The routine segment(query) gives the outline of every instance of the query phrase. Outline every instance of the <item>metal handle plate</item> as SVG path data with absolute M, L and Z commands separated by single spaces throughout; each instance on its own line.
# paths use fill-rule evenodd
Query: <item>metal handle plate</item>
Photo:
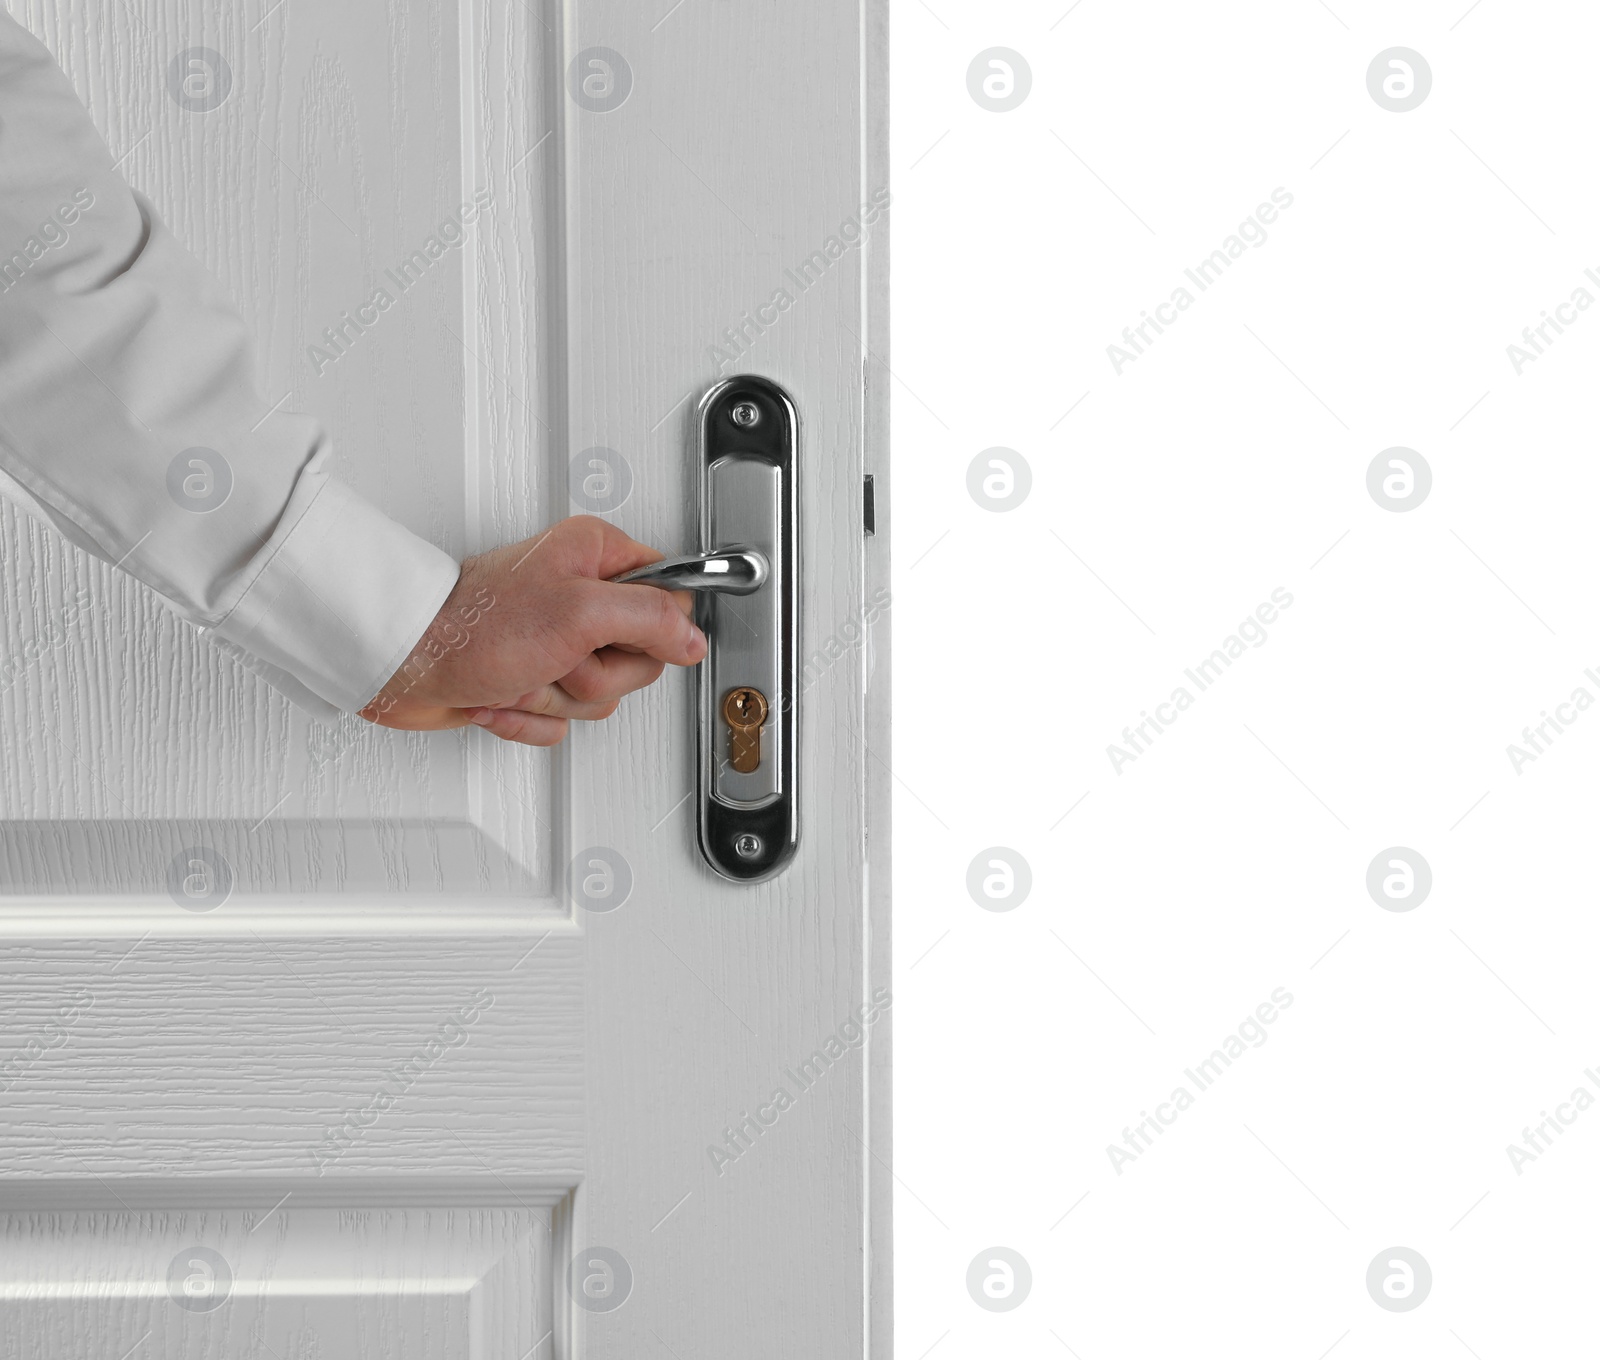
M 791 860 L 798 842 L 798 666 L 799 578 L 796 473 L 800 433 L 798 413 L 787 392 L 770 380 L 742 375 L 712 387 L 699 407 L 697 463 L 701 490 L 701 542 L 705 552 L 726 551 L 732 544 L 766 561 L 766 578 L 747 594 L 713 590 L 698 597 L 698 619 L 708 638 L 708 655 L 700 668 L 698 822 L 701 851 L 717 873 L 748 883 L 773 877 Z M 751 747 L 724 715 L 729 696 L 742 689 L 756 690 L 766 703 L 759 731 L 759 760 L 750 768 Z
M 706 859 L 719 874 L 736 881 L 757 882 L 774 876 L 789 862 L 798 842 L 797 760 L 799 579 L 796 468 L 799 446 L 799 416 L 785 390 L 768 380 L 746 376 L 723 381 L 706 394 L 698 410 L 695 455 L 699 489 L 702 553 L 666 559 L 615 578 L 617 582 L 697 592 L 697 621 L 707 635 L 709 653 L 699 669 L 697 790 L 699 843 Z

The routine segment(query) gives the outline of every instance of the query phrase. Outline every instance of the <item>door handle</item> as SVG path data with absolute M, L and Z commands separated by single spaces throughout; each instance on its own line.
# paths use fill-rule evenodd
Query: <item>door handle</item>
M 797 410 L 785 390 L 766 379 L 743 375 L 713 386 L 699 405 L 693 454 L 699 501 L 701 553 L 666 559 L 615 578 L 617 582 L 696 592 L 696 620 L 707 636 L 708 653 L 698 670 L 697 828 L 701 852 L 716 873 L 739 882 L 758 882 L 776 875 L 791 859 L 798 843 L 798 738 L 799 576 L 796 477 L 800 428 Z
M 736 548 L 699 554 L 668 558 L 610 579 L 619 584 L 647 584 L 671 591 L 713 591 L 738 595 L 752 594 L 763 585 L 769 573 L 768 561 L 761 553 L 745 549 Z

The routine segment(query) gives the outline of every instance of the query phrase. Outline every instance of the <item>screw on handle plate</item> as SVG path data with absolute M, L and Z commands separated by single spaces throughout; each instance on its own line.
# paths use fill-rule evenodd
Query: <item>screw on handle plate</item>
M 737 773 L 753 773 L 759 769 L 761 758 L 761 732 L 768 714 L 768 704 L 764 695 L 758 690 L 748 687 L 741 687 L 730 691 L 724 699 L 722 713 L 731 730 L 731 745 L 730 764 Z

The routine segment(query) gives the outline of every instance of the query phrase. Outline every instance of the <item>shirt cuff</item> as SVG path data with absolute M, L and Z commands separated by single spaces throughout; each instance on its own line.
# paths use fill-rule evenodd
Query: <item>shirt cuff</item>
M 391 519 L 339 480 L 327 477 L 304 512 L 230 612 L 208 634 L 232 655 L 241 652 L 259 665 L 252 666 L 319 719 L 364 708 L 396 672 L 428 628 L 457 582 L 460 567 L 449 555 Z M 299 683 L 285 686 L 278 677 L 286 675 Z

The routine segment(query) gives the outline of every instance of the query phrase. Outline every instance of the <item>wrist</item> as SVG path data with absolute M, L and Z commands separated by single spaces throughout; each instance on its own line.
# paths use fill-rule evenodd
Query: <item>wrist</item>
M 404 661 L 363 714 L 384 715 L 399 705 L 432 705 L 442 702 L 438 696 L 448 687 L 448 678 L 496 599 L 480 557 L 470 557 L 462 563 L 456 585 Z

